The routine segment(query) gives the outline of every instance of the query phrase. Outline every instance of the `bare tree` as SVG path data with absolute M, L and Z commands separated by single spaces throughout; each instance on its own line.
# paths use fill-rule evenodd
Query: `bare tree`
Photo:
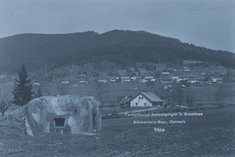
M 10 101 L 6 100 L 2 98 L 1 100 L 0 98 L 0 108 L 1 116 L 3 117 L 5 113 L 8 109 L 10 106 Z
M 215 91 L 214 98 L 215 96 L 215 101 L 219 104 L 223 101 L 225 97 L 224 84 L 220 84 L 215 87 Z
M 172 92 L 172 99 L 176 104 L 181 105 L 184 103 L 185 99 L 185 94 L 183 88 L 178 84 L 177 83 L 174 87 L 174 88 Z
M 187 90 L 186 88 L 185 95 L 185 101 L 188 107 L 189 106 L 193 106 L 194 105 L 194 101 L 195 97 L 193 93 L 192 88 L 188 88 Z
M 44 67 L 40 69 L 39 68 L 38 75 L 38 79 L 40 84 L 39 88 L 40 86 L 39 90 L 42 91 L 45 85 L 47 77 L 48 77 L 48 67 L 46 66 Z
M 45 89 L 45 85 L 49 76 L 49 68 L 47 64 L 46 63 L 43 67 L 41 66 L 39 65 L 41 64 L 36 64 L 36 67 L 35 68 L 37 69 L 36 76 L 35 80 L 39 83 L 36 89 L 34 90 L 36 90 L 35 95 L 36 93 L 36 97 L 39 97 L 43 95 L 44 94 L 42 94 Z
M 146 90 L 153 91 L 154 86 L 155 86 L 154 82 L 150 81 L 146 82 Z
M 98 80 L 95 80 L 94 84 L 94 88 L 96 92 L 97 98 L 101 100 L 102 101 L 104 97 L 104 93 L 105 95 L 108 91 L 107 88 L 108 90 L 109 84 L 108 83 L 98 82 Z
M 64 95 L 68 94 L 68 92 L 66 84 L 62 84 L 62 81 L 58 80 L 60 81 L 56 82 L 56 90 L 58 91 L 56 91 L 58 95 Z
M 232 73 L 230 69 L 228 68 L 227 67 L 226 74 L 224 77 L 224 81 L 226 82 L 230 82 L 231 81 Z

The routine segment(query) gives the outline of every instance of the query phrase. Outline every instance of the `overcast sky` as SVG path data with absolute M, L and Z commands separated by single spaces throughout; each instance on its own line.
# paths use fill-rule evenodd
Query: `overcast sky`
M 96 31 L 101 33 L 115 29 L 143 30 L 158 34 L 177 38 L 184 42 L 193 43 L 197 45 L 217 49 L 229 50 L 235 52 L 235 0 L 0 0 L 0 37 L 4 37 L 22 33 L 60 33 L 79 32 L 91 30 Z

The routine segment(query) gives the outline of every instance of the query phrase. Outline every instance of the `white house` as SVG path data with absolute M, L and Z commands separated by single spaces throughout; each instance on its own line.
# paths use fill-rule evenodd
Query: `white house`
M 140 81 L 141 83 L 145 83 L 149 81 L 145 79 L 141 79 Z
M 151 92 L 141 92 L 131 100 L 130 105 L 132 107 L 145 107 L 160 106 L 158 107 L 162 106 L 163 102 L 158 96 Z
M 169 75 L 171 73 L 163 71 L 162 74 L 165 75 Z
M 129 79 L 124 79 L 126 80 L 122 80 L 121 83 L 127 83 L 132 81 Z
M 102 80 L 98 80 L 99 83 L 107 83 L 108 81 L 104 79 Z
M 33 86 L 39 86 L 42 85 L 38 82 L 35 82 L 34 81 Z
M 145 76 L 144 80 L 145 79 L 150 80 L 150 79 L 154 79 L 154 76 Z
M 71 82 L 67 81 L 61 81 L 61 84 L 69 84 Z

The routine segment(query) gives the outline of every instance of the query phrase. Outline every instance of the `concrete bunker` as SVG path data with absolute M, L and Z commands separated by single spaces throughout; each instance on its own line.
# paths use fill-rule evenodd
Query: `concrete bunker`
M 34 99 L 27 104 L 25 108 L 26 126 L 26 131 L 28 135 L 36 136 L 41 133 L 48 133 L 69 134 L 76 134 L 83 133 L 101 131 L 101 112 L 100 105 L 101 105 L 100 101 L 93 97 L 89 96 L 71 96 L 67 95 L 65 96 L 46 96 Z

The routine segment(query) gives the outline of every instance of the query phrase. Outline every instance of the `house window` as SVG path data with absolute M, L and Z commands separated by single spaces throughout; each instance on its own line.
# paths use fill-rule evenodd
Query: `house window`
M 138 104 L 139 103 L 136 103 L 136 107 Z
M 144 104 L 146 107 L 146 102 Z
M 54 126 L 57 127 L 64 127 L 65 125 L 65 118 L 54 118 Z

